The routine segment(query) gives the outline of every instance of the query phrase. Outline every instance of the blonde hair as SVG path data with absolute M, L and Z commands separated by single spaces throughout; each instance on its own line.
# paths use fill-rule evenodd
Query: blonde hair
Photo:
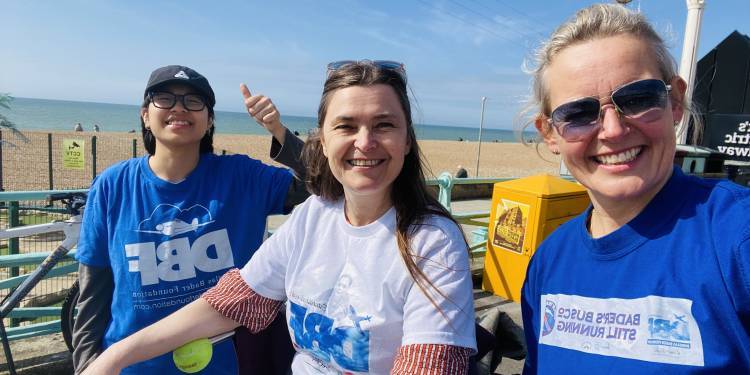
M 533 59 L 534 67 L 525 69 L 532 77 L 532 92 L 526 104 L 519 117 L 527 121 L 521 126 L 522 130 L 534 122 L 539 115 L 548 116 L 551 111 L 548 90 L 545 84 L 545 74 L 552 61 L 562 50 L 573 45 L 593 40 L 620 35 L 631 35 L 647 43 L 658 66 L 662 80 L 669 83 L 677 74 L 677 65 L 663 40 L 654 29 L 643 14 L 630 10 L 624 6 L 613 4 L 596 4 L 580 10 L 570 19 L 561 25 L 552 33 L 551 37 L 536 50 Z M 700 129 L 700 121 L 693 109 L 687 102 L 683 101 L 682 106 L 692 116 L 696 129 Z M 542 130 L 546 133 L 552 129 L 548 127 Z M 700 132 L 696 131 L 694 137 Z

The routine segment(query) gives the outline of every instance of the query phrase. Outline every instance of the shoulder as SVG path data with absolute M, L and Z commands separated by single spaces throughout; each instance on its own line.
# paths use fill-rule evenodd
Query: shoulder
M 750 220 L 742 220 L 750 217 L 750 189 L 739 185 L 727 180 L 723 180 L 705 179 L 693 176 L 685 176 L 685 181 L 692 185 L 694 189 L 684 189 L 685 192 L 692 192 L 691 196 L 681 198 L 684 199 L 691 199 L 694 203 L 686 208 L 692 211 L 694 206 L 697 215 L 707 215 L 712 222 L 717 223 L 722 223 L 728 221 L 745 226 L 750 226 Z
M 529 272 L 540 264 L 544 264 L 547 262 L 541 262 L 537 259 L 546 258 L 554 258 L 571 254 L 568 250 L 571 246 L 579 249 L 582 245 L 580 238 L 580 233 L 585 224 L 590 211 L 590 207 L 583 212 L 564 223 L 552 231 L 541 243 L 534 252 L 529 267 Z
M 468 257 L 468 246 L 461 227 L 451 219 L 443 216 L 431 214 L 424 218 L 418 223 L 412 226 L 412 236 L 410 246 L 415 255 L 430 258 L 443 258 L 448 264 L 453 263 L 460 258 Z
M 131 176 L 137 174 L 141 164 L 149 157 L 144 155 L 144 157 L 134 158 L 118 162 L 105 169 L 101 174 L 96 177 L 92 183 L 92 188 L 117 185 L 122 181 L 127 179 Z
M 133 158 L 117 162 L 104 170 L 98 178 L 101 179 L 114 179 L 124 174 L 129 173 L 133 173 L 138 170 L 141 163 L 148 159 L 148 156 L 142 156 L 144 157 Z
M 318 222 L 322 221 L 320 217 L 330 214 L 342 212 L 341 204 L 336 201 L 328 201 L 316 195 L 310 195 L 304 202 L 294 207 L 291 215 L 296 218 L 301 217 L 305 217 L 307 221 Z

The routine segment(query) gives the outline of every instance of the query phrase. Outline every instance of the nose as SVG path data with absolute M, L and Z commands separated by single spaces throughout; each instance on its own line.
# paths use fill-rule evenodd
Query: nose
M 598 139 L 616 139 L 625 135 L 630 132 L 630 127 L 625 121 L 613 104 L 608 104 L 601 107 L 602 114 L 601 123 L 601 128 L 598 134 Z
M 363 152 L 367 152 L 371 151 L 377 147 L 377 141 L 372 131 L 371 131 L 366 127 L 361 127 L 356 135 L 354 146 L 358 149 Z
M 184 101 L 184 97 L 179 97 L 179 96 L 175 98 L 175 104 L 171 109 L 171 111 L 176 112 L 187 112 L 187 109 L 185 108 Z

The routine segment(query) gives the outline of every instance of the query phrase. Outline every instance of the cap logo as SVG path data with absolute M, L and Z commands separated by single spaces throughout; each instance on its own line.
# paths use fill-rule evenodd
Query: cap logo
M 189 79 L 189 77 L 185 72 L 181 70 L 176 74 L 173 76 L 176 78 Z

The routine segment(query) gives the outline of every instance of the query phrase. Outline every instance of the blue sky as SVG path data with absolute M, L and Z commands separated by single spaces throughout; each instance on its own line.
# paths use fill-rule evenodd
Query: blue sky
M 523 61 L 545 36 L 578 9 L 593 1 L 425 0 L 380 1 L 351 0 L 245 1 L 10 1 L 0 4 L 0 23 L 4 30 L 0 55 L 0 91 L 21 97 L 138 104 L 149 73 L 158 66 L 180 64 L 195 68 L 209 79 L 217 95 L 217 110 L 243 111 L 238 85 L 245 81 L 252 91 L 269 95 L 285 115 L 315 116 L 327 62 L 345 59 L 386 59 L 404 61 L 416 104 L 415 121 L 428 124 L 479 126 L 480 98 L 486 95 L 485 127 L 510 128 L 528 90 L 529 78 L 522 71 Z M 750 0 L 707 0 L 698 55 L 699 59 L 734 30 L 750 35 Z M 687 10 L 684 0 L 634 0 L 629 7 L 640 8 L 667 40 L 676 59 L 680 58 Z

